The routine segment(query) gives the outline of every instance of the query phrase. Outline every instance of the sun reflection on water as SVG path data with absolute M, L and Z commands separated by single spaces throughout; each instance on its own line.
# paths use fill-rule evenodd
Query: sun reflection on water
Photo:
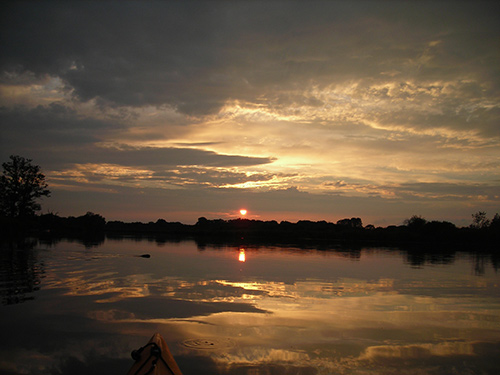
M 500 349 L 499 333 L 498 275 L 492 272 L 480 277 L 466 273 L 471 264 L 461 259 L 448 266 L 413 269 L 403 263 L 397 253 L 365 251 L 358 261 L 324 252 L 272 251 L 268 248 L 255 249 L 251 246 L 228 247 L 226 251 L 200 251 L 194 245 L 174 244 L 156 248 L 145 242 L 117 242 L 120 253 L 130 245 L 130 254 L 148 251 L 154 261 L 128 256 L 96 256 L 96 251 L 61 251 L 45 252 L 45 271 L 38 299 L 28 303 L 39 305 L 37 309 L 25 309 L 24 316 L 12 313 L 12 317 L 30 329 L 30 322 L 50 321 L 63 315 L 73 331 L 83 320 L 89 325 L 82 328 L 98 331 L 102 327 L 117 331 L 126 342 L 133 336 L 148 336 L 153 329 L 164 334 L 186 373 L 201 373 L 189 368 L 199 363 L 210 364 L 213 373 L 225 375 L 257 373 L 268 373 L 272 370 L 299 374 L 362 373 L 378 375 L 388 369 L 393 373 L 415 375 L 401 368 L 402 363 L 417 368 L 419 374 L 431 375 L 436 362 L 444 367 L 467 359 L 469 373 L 483 373 L 493 367 Z M 251 262 L 235 268 L 236 254 L 240 263 L 246 262 L 247 251 L 251 251 Z M 108 243 L 100 249 L 112 252 Z M 64 242 L 64 250 L 72 245 Z M 3 324 L 4 331 L 12 325 Z
M 242 247 L 239 251 L 239 259 L 238 257 L 239 262 L 243 262 L 242 263 L 246 262 L 246 258 L 245 249 L 243 248 Z

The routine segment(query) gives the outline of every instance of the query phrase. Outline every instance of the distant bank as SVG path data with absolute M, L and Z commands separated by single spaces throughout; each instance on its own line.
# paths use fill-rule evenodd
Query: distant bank
M 387 244 L 418 243 L 433 244 L 437 246 L 479 244 L 490 247 L 500 243 L 500 215 L 496 214 L 490 221 L 482 211 L 472 215 L 472 224 L 466 227 L 457 227 L 452 223 L 444 221 L 430 221 L 418 216 L 412 217 L 399 226 L 377 227 L 363 224 L 361 218 L 347 218 L 335 222 L 302 220 L 295 223 L 284 221 L 267 221 L 244 219 L 227 220 L 199 218 L 196 224 L 189 225 L 178 222 L 168 222 L 162 219 L 147 223 L 137 222 L 127 223 L 120 221 L 106 221 L 104 217 L 89 211 L 87 214 L 77 217 L 63 217 L 53 214 L 34 216 L 24 222 L 12 221 L 2 217 L 1 226 L 3 238 L 21 233 L 32 236 L 57 237 L 117 237 L 127 235 L 185 239 L 190 238 L 211 243 L 231 243 L 238 242 L 267 243 L 326 243 L 358 242 L 376 244 Z

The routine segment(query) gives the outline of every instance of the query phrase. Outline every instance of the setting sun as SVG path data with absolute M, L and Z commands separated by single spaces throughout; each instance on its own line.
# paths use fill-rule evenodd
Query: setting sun
M 490 0 L 434 1 L 235 1 L 213 0 L 202 9 L 187 1 L 83 1 L 8 1 L 5 13 L 0 5 L 0 300 L 0 331 L 7 336 L 30 333 L 30 340 L 13 340 L 0 347 L 0 374 L 79 373 L 78 369 L 120 366 L 122 374 L 260 374 L 275 373 L 432 375 L 437 373 L 500 374 L 500 268 L 500 5 Z M 45 336 L 62 319 L 55 334 Z

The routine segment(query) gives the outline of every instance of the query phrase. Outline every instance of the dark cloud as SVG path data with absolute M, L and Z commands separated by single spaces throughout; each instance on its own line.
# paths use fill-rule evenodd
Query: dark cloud
M 481 197 L 480 199 L 494 201 L 498 193 L 500 187 L 497 181 L 491 181 L 488 183 L 458 183 L 442 182 L 438 183 L 434 182 L 413 182 L 378 185 L 364 181 L 350 182 L 342 180 L 324 182 L 323 185 L 332 188 L 333 193 L 339 195 L 351 193 L 353 191 L 362 191 L 366 194 L 375 197 L 380 196 L 382 191 L 393 195 L 388 199 L 402 199 L 410 201 L 430 202 L 435 199 L 439 199 L 441 202 L 445 201 L 468 200 Z
M 83 148 L 103 140 L 106 135 L 118 130 L 123 130 L 124 126 L 115 121 L 106 121 L 86 116 L 81 116 L 73 110 L 60 104 L 52 104 L 47 106 L 38 106 L 34 108 L 19 107 L 9 108 L 4 107 L 0 108 L 0 142 L 1 148 L 0 155 L 5 159 L 10 154 L 22 154 L 28 156 L 36 153 L 44 160 L 54 154 L 58 164 L 65 161 L 82 148 L 82 156 L 87 153 Z M 64 155 L 64 151 L 69 151 L 69 155 Z
M 206 114 L 218 110 L 228 98 L 255 101 L 263 92 L 273 91 L 276 85 L 291 87 L 314 80 L 319 84 L 348 79 L 375 78 L 390 68 L 419 79 L 441 79 L 455 75 L 465 69 L 477 78 L 488 78 L 498 89 L 498 49 L 492 48 L 492 39 L 499 31 L 494 2 L 438 3 L 423 3 L 428 12 L 417 12 L 422 4 L 386 2 L 374 4 L 370 2 L 320 2 L 315 6 L 298 2 L 175 2 L 11 2 L 2 10 L 1 43 L 2 48 L 1 67 L 4 71 L 32 71 L 38 74 L 50 74 L 62 77 L 77 97 L 83 100 L 98 98 L 105 104 L 138 106 L 169 104 L 188 114 Z M 442 40 L 441 44 L 429 48 L 429 41 Z M 426 64 L 418 63 L 422 56 L 427 57 Z
M 455 183 L 404 183 L 391 188 L 401 197 L 427 200 L 438 196 L 440 200 L 456 200 L 457 198 L 466 199 L 473 197 L 482 197 L 482 199 L 495 200 L 500 187 L 499 184 L 493 181 L 490 183 L 461 184 Z
M 412 211 L 411 202 L 430 204 L 433 195 L 460 205 L 462 197 L 490 197 L 486 205 L 494 205 L 498 199 L 486 181 L 496 178 L 499 111 L 500 65 L 498 6 L 496 2 L 346 2 L 282 2 L 174 1 L 112 2 L 11 1 L 3 4 L 0 16 L 0 157 L 5 161 L 11 153 L 25 155 L 44 167 L 59 187 L 102 192 L 94 198 L 55 189 L 66 199 L 61 212 L 69 206 L 101 212 L 99 204 L 107 205 L 109 213 L 137 211 L 137 206 L 121 204 L 118 194 L 111 208 L 108 194 L 130 187 L 125 196 L 136 202 L 134 194 L 154 189 L 139 182 L 143 178 L 158 188 L 184 190 L 184 194 L 162 191 L 174 210 L 221 212 L 216 205 L 238 205 L 245 195 L 263 212 L 273 209 L 285 212 L 358 215 L 359 210 L 379 215 L 393 202 L 408 199 L 405 209 Z M 296 182 L 280 177 L 297 172 L 298 190 L 260 191 L 260 195 L 237 189 L 214 188 L 249 181 L 276 181 L 275 187 L 285 188 Z M 263 165 L 274 161 L 271 155 L 278 157 L 284 169 L 253 174 L 253 168 L 230 168 Z M 328 176 L 327 160 L 353 172 L 353 176 Z M 359 181 L 360 171 L 365 167 L 367 177 L 380 173 L 380 181 Z M 448 185 L 414 184 L 410 181 L 449 181 Z M 394 201 L 385 200 L 379 188 L 394 193 Z M 158 210 L 156 203 L 143 197 L 150 212 Z M 313 185 L 339 178 L 346 180 L 335 185 Z M 227 104 L 235 104 L 218 116 L 210 116 Z M 214 203 L 201 199 L 209 190 Z M 270 157 L 248 157 L 250 151 Z M 362 194 L 365 198 L 346 198 L 350 194 Z M 176 147 L 161 147 L 168 140 Z M 160 201 L 163 194 L 151 195 Z M 124 167 L 118 174 L 113 167 Z M 81 186 L 80 178 L 90 183 Z
M 2 150 L 1 155 L 4 159 L 8 157 L 8 153 L 30 155 L 35 152 L 40 155 L 39 163 L 44 162 L 54 168 L 59 168 L 65 165 L 85 163 L 106 163 L 127 166 L 142 166 L 154 169 L 159 166 L 175 166 L 198 165 L 220 167 L 257 165 L 273 162 L 273 158 L 252 157 L 233 155 L 221 155 L 211 151 L 189 148 L 133 147 L 129 146 L 115 147 L 101 147 L 96 144 L 114 132 L 127 128 L 118 121 L 97 119 L 80 115 L 68 107 L 58 104 L 52 104 L 48 106 L 38 106 L 34 108 L 17 107 L 12 109 L 0 108 L 0 125 Z
M 38 129 L 45 131 L 60 131 L 65 130 L 78 132 L 79 130 L 88 131 L 88 136 L 93 140 L 99 139 L 95 136 L 91 136 L 90 132 L 97 131 L 107 128 L 114 128 L 118 127 L 123 128 L 123 126 L 115 123 L 102 121 L 95 118 L 83 116 L 79 115 L 76 111 L 64 105 L 56 103 L 52 103 L 47 106 L 38 106 L 34 108 L 19 106 L 12 108 L 0 107 L 1 127 L 3 131 L 11 130 L 24 131 L 35 131 Z
M 5 159 L 10 154 L 34 155 L 32 153 L 41 153 L 42 159 L 44 154 L 49 154 L 66 150 L 74 150 L 102 140 L 103 136 L 113 130 L 123 128 L 115 122 L 107 122 L 93 118 L 80 116 L 73 110 L 58 104 L 30 108 L 22 107 L 8 108 L 4 107 L 0 108 L 0 133 L 1 157 Z
M 96 163 L 108 163 L 126 166 L 142 166 L 154 168 L 158 166 L 178 166 L 197 165 L 221 167 L 226 166 L 245 166 L 263 164 L 272 162 L 272 158 L 251 157 L 232 155 L 221 155 L 214 152 L 188 148 L 176 148 L 146 147 L 136 148 L 128 146 L 124 146 L 121 148 L 104 148 L 96 147 L 93 149 L 88 149 L 89 154 L 79 162 Z
M 191 165 L 217 167 L 249 166 L 269 163 L 273 161 L 273 158 L 257 157 L 251 157 L 235 155 L 223 155 L 210 151 L 186 148 L 160 148 L 144 147 L 136 148 L 128 146 L 123 146 L 122 148 L 112 147 L 86 146 L 86 147 L 62 150 L 46 151 L 44 158 L 48 165 L 55 169 L 71 167 L 72 165 L 83 164 L 110 164 L 127 167 L 137 167 L 155 171 L 163 171 L 179 166 L 187 166 Z

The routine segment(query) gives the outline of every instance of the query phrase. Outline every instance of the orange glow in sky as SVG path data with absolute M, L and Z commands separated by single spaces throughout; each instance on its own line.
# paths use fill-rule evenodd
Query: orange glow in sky
M 107 10 L 97 24 L 99 32 L 80 34 L 88 24 L 86 16 L 92 7 L 92 2 L 76 2 L 67 11 L 77 16 L 69 29 L 66 14 L 55 1 L 38 2 L 36 11 L 27 11 L 24 2 L 9 2 L 9 22 L 0 23 L 0 166 L 11 154 L 29 157 L 45 174 L 52 197 L 41 202 L 43 212 L 57 212 L 62 216 L 77 216 L 93 211 L 110 221 L 148 222 L 159 219 L 195 225 L 197 218 L 284 221 L 315 220 L 333 222 L 359 216 L 365 225 L 399 225 L 414 215 L 467 227 L 474 212 L 486 212 L 491 219 L 500 209 L 500 148 L 500 75 L 498 71 L 498 8 L 491 0 L 454 2 L 452 12 L 445 12 L 447 2 L 379 2 L 372 10 L 360 2 L 316 1 L 313 7 L 300 2 L 287 2 L 286 14 L 272 2 L 219 2 L 216 11 L 198 16 L 196 7 L 185 6 L 185 22 L 157 30 L 180 10 L 175 2 L 148 2 L 148 6 L 121 7 L 118 1 L 106 1 Z M 38 34 L 18 33 L 19 25 L 30 25 Z M 149 22 L 129 22 L 145 12 Z M 30 51 L 44 51 L 43 55 L 20 52 L 16 45 Z M 285 16 L 287 28 L 275 22 Z M 275 53 L 277 40 L 285 54 Z M 106 69 L 92 69 L 106 60 Z M 298 32 L 301 37 L 289 38 L 289 32 Z M 54 36 L 53 29 L 67 30 Z M 117 38 L 101 38 L 103 32 Z M 244 27 L 233 20 L 245 20 Z M 200 49 L 183 47 L 203 45 Z
M 241 248 L 239 254 L 239 258 L 237 259 L 241 262 L 245 262 L 246 260 L 245 249 L 243 248 Z

